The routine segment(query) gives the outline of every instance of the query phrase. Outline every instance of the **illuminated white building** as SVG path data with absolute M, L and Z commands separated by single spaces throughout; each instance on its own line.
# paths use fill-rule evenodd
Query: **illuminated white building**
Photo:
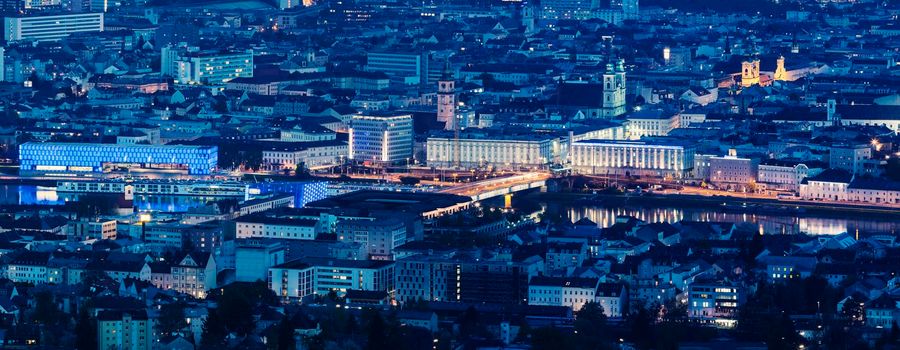
M 472 132 L 463 132 L 460 136 L 459 145 L 460 167 L 468 168 L 491 167 L 501 169 L 537 168 L 546 166 L 551 163 L 558 162 L 565 145 L 561 145 L 558 137 L 546 136 L 535 134 L 503 135 Z M 426 145 L 427 165 L 440 168 L 452 166 L 454 158 L 454 137 L 452 133 L 442 133 L 428 138 Z
M 535 276 L 529 281 L 528 298 L 528 305 L 563 306 L 568 307 L 577 312 L 588 302 L 595 301 L 595 294 L 600 280 L 593 278 L 563 277 L 557 277 Z
M 93 32 L 100 32 L 104 30 L 104 14 L 100 12 L 73 13 L 24 15 L 5 17 L 3 22 L 4 28 L 4 39 L 9 42 L 25 40 L 46 41 L 57 41 L 74 33 Z
M 817 162 L 812 162 L 808 165 L 800 162 L 775 159 L 769 159 L 761 162 L 758 167 L 758 181 L 761 185 L 765 185 L 767 189 L 775 190 L 798 191 L 801 181 L 810 176 L 815 176 L 822 172 L 824 167 Z
M 343 296 L 347 290 L 384 291 L 390 295 L 394 294 L 394 277 L 395 263 L 391 261 L 363 260 L 349 260 L 325 258 L 307 258 L 292 261 L 269 268 L 267 280 L 269 288 L 278 296 L 284 299 L 298 300 L 314 294 L 325 295 L 333 291 L 339 296 Z
M 690 285 L 688 295 L 688 317 L 693 320 L 714 325 L 721 328 L 732 328 L 736 325 L 739 307 L 743 298 L 741 288 L 726 282 L 716 282 L 702 283 L 698 282 Z
M 410 160 L 413 155 L 413 123 L 411 114 L 380 114 L 378 115 L 357 115 L 352 117 L 349 133 L 349 159 L 361 162 L 369 161 L 379 163 L 399 163 Z
M 646 109 L 641 111 L 637 111 L 627 116 L 628 123 L 626 128 L 629 139 L 639 139 L 646 136 L 667 136 L 673 130 L 679 127 L 681 119 L 678 113 L 674 113 L 658 109 Z
M 161 74 L 172 76 L 176 83 L 187 84 L 207 84 L 212 85 L 223 84 L 235 78 L 242 77 L 253 77 L 253 54 L 251 50 L 240 52 L 206 51 L 193 51 L 183 48 L 163 47 L 161 51 Z
M 573 143 L 569 151 L 572 167 L 574 171 L 585 174 L 634 175 L 664 177 L 669 176 L 681 178 L 694 166 L 694 157 L 695 149 L 693 145 L 687 143 L 672 141 L 628 141 L 606 140 L 586 140 Z

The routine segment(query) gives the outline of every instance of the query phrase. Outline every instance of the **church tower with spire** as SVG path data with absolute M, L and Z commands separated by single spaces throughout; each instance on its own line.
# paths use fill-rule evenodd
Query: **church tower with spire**
M 623 58 L 616 60 L 611 60 L 606 65 L 606 69 L 602 77 L 602 85 L 603 94 L 602 109 L 604 118 L 612 118 L 620 115 L 625 114 L 626 96 L 626 76 Z

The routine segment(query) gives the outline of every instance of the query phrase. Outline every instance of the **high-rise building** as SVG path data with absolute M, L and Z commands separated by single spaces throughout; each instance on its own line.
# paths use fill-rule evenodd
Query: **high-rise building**
M 91 13 L 33 14 L 15 14 L 4 18 L 4 39 L 11 42 L 24 40 L 45 41 L 57 41 L 74 33 L 89 32 L 100 32 L 104 30 L 104 14 L 99 12 L 89 12 Z
M 410 160 L 413 155 L 413 123 L 411 114 L 387 114 L 353 116 L 349 130 L 349 159 L 361 162 L 370 161 L 385 164 L 399 163 Z
M 624 17 L 624 19 L 629 20 L 634 20 L 638 19 L 639 15 L 639 0 L 622 0 L 622 10 Z

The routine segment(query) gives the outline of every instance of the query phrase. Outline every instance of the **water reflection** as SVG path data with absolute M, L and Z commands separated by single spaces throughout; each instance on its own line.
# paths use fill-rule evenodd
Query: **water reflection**
M 789 234 L 804 233 L 814 235 L 831 235 L 847 232 L 853 232 L 857 230 L 867 232 L 894 232 L 900 228 L 900 223 L 893 221 L 866 219 L 856 219 L 825 217 L 763 215 L 748 213 L 728 213 L 705 208 L 638 207 L 568 207 L 563 210 L 571 220 L 576 221 L 585 217 L 595 222 L 601 227 L 607 227 L 613 225 L 617 216 L 632 216 L 647 222 L 664 222 L 673 223 L 685 220 L 691 221 L 747 223 L 760 227 L 763 232 L 769 234 Z
M 75 201 L 83 194 L 69 193 L 57 193 L 55 188 L 30 185 L 2 185 L 0 189 L 0 205 L 62 205 L 68 201 Z M 135 195 L 133 204 L 137 210 L 144 211 L 184 212 L 191 208 L 201 206 L 211 201 L 219 199 L 215 197 L 183 196 L 143 195 Z

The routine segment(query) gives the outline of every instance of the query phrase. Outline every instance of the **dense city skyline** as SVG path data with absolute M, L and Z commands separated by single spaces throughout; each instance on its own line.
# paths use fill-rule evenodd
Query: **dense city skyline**
M 137 350 L 180 349 L 407 349 L 411 350 L 572 349 L 899 349 L 900 341 L 900 2 L 883 0 L 301 0 L 0 0 L 0 349 Z

